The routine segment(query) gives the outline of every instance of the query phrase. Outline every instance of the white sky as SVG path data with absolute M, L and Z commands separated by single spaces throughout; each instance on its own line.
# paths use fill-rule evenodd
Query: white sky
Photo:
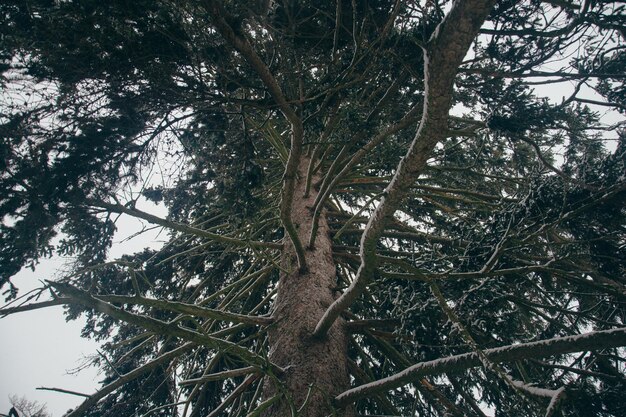
M 10 408 L 9 396 L 25 397 L 29 400 L 47 404 L 48 411 L 55 417 L 60 417 L 69 409 L 81 403 L 85 399 L 82 397 L 49 391 L 36 390 L 37 387 L 50 387 L 66 389 L 89 394 L 94 392 L 99 386 L 98 370 L 94 368 L 83 369 L 77 375 L 68 373 L 85 363 L 85 358 L 97 354 L 98 344 L 93 341 L 81 338 L 80 335 L 84 320 L 65 322 L 62 305 L 49 308 L 21 313 L 0 319 L 0 393 L 0 414 L 7 414 Z M 142 230 L 142 222 L 127 216 L 122 216 L 117 223 L 118 231 L 115 236 L 114 245 L 110 252 L 110 257 L 117 257 L 140 250 L 147 246 L 159 248 L 166 235 L 159 236 L 160 229 L 152 230 L 125 242 L 126 237 Z M 39 280 L 54 278 L 65 262 L 62 258 L 57 257 L 40 263 L 34 272 L 30 270 L 23 270 L 12 279 L 22 295 L 30 289 L 41 287 Z M 165 216 L 165 208 L 143 203 L 138 204 L 138 208 L 160 216 Z M 5 304 L 2 298 L 0 305 Z
M 47 391 L 37 391 L 36 387 L 58 387 L 88 393 L 94 391 L 98 385 L 97 370 L 93 368 L 84 370 L 77 375 L 71 375 L 67 372 L 80 366 L 86 356 L 95 354 L 98 346 L 95 342 L 79 337 L 83 321 L 65 322 L 61 305 L 50 308 L 22 313 L 0 319 L 0 332 L 2 339 L 0 346 L 0 413 L 8 413 L 10 407 L 9 396 L 14 395 L 47 404 L 49 410 L 54 417 L 61 417 L 65 411 L 81 402 L 81 397 Z M 62 261 L 57 259 L 42 262 L 35 273 L 26 269 L 13 278 L 20 291 L 38 287 L 38 280 L 49 279 L 55 270 L 62 266 Z

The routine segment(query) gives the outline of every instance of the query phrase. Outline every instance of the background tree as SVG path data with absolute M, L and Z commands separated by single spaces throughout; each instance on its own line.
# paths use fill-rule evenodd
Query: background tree
M 50 413 L 48 412 L 45 404 L 41 404 L 36 401 L 31 401 L 24 397 L 19 397 L 14 395 L 10 397 L 10 402 L 13 408 L 16 410 L 20 417 L 51 417 Z
M 499 1 L 477 0 L 410 2 L 380 0 L 327 2 L 145 1 L 4 1 L 0 7 L 3 101 L 0 191 L 0 282 L 9 301 L 2 315 L 63 303 L 70 318 L 86 315 L 85 335 L 104 342 L 100 364 L 107 374 L 102 386 L 69 416 L 165 415 L 169 416 L 486 415 L 488 406 L 501 415 L 619 416 L 624 410 L 625 287 L 624 256 L 625 137 L 622 122 L 609 126 L 589 104 L 624 114 L 624 4 L 611 1 Z M 109 259 L 107 254 L 119 215 L 132 216 L 168 230 L 169 241 L 161 248 Z M 19 296 L 11 275 L 53 253 L 74 257 L 73 272 L 35 292 Z M 168 207 L 166 219 L 136 208 L 142 197 Z M 542 97 L 543 86 L 571 86 L 560 104 Z

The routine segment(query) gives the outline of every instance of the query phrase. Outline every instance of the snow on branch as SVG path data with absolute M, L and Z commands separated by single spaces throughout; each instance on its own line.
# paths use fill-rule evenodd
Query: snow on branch
M 425 93 L 423 113 L 419 128 L 405 156 L 400 162 L 391 181 L 384 191 L 384 195 L 365 228 L 360 244 L 360 256 L 361 262 L 356 277 L 344 294 L 328 308 L 314 330 L 314 336 L 319 337 L 324 336 L 338 316 L 355 301 L 366 288 L 377 267 L 376 245 L 388 222 L 404 199 L 406 192 L 424 169 L 430 154 L 439 141 L 446 137 L 448 130 L 449 110 L 451 106 L 455 76 L 462 61 L 493 5 L 494 0 L 461 0 L 454 3 L 450 11 L 434 32 L 424 49 L 424 63 Z
M 532 358 L 538 358 L 589 350 L 594 350 L 626 346 L 626 327 L 593 332 L 579 335 L 562 337 L 484 350 L 482 351 L 490 361 L 496 363 L 507 362 Z M 383 379 L 353 388 L 339 395 L 335 399 L 338 405 L 345 406 L 361 398 L 380 392 L 389 391 L 410 383 L 425 376 L 457 372 L 482 365 L 481 359 L 476 352 L 471 352 L 416 364 L 400 372 Z
M 434 282 L 430 283 L 431 291 L 441 308 L 449 319 L 457 328 L 460 332 L 461 336 L 478 356 L 482 364 L 485 368 L 490 369 L 507 384 L 523 394 L 529 394 L 535 396 L 551 398 L 551 401 L 545 416 L 551 416 L 563 397 L 566 388 L 562 387 L 557 390 L 546 389 L 533 386 L 520 381 L 513 380 L 498 363 L 493 362 L 478 345 L 473 338 L 454 310 L 449 306 L 438 285 Z

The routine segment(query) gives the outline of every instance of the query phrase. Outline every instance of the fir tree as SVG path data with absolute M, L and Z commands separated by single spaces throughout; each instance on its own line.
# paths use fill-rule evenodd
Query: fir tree
M 320 2 L 305 0 L 272 2 L 136 0 L 4 0 L 0 6 L 2 113 L 0 120 L 0 284 L 8 301 L 0 315 L 63 304 L 69 317 L 87 316 L 84 335 L 103 342 L 105 381 L 71 416 L 353 416 L 357 415 L 486 416 L 490 407 L 499 415 L 621 416 L 626 408 L 623 348 L 626 344 L 625 230 L 626 156 L 624 121 L 608 126 L 597 108 L 625 114 L 624 35 L 626 8 L 620 1 L 527 0 L 522 2 L 481 0 L 408 2 L 385 0 Z M 118 216 L 131 216 L 165 229 L 169 241 L 159 250 L 146 249 L 114 260 L 107 257 Z M 72 272 L 32 294 L 22 295 L 10 277 L 54 253 L 75 259 Z M 161 218 L 138 208 L 140 198 L 165 205 L 168 215 Z M 560 104 L 544 98 L 545 86 L 570 86 Z M 148 178 L 160 166 L 163 181 Z

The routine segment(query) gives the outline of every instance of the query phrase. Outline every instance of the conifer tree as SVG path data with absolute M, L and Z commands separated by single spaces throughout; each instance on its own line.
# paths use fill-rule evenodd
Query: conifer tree
M 87 317 L 83 335 L 101 341 L 103 355 L 94 360 L 106 372 L 102 387 L 68 415 L 77 416 L 476 416 L 613 416 L 624 415 L 626 326 L 625 115 L 626 8 L 622 2 L 605 0 L 427 0 L 248 1 L 222 0 L 4 0 L 0 5 L 0 63 L 2 96 L 0 122 L 0 283 L 7 301 L 0 315 L 64 304 L 68 318 Z M 107 255 L 120 216 L 130 216 L 162 229 L 167 241 L 160 250 L 147 249 L 115 259 Z M 21 294 L 12 275 L 54 254 L 72 258 L 72 271 L 33 293 Z M 166 217 L 144 210 L 146 200 L 166 207 Z M 547 98 L 549 88 L 563 93 L 561 102 Z

